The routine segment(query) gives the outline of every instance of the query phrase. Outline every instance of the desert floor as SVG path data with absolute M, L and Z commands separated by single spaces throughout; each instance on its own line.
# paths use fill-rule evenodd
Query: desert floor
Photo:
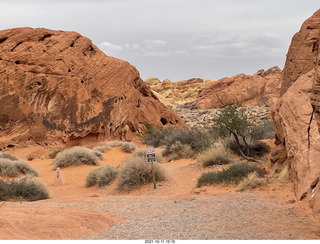
M 165 160 L 162 164 L 166 172 L 166 180 L 157 184 L 157 189 L 153 189 L 153 184 L 144 185 L 130 193 L 114 191 L 115 183 L 103 189 L 95 187 L 85 188 L 85 181 L 86 177 L 90 171 L 97 167 L 88 165 L 67 167 L 61 170 L 64 181 L 64 185 L 54 185 L 56 172 L 52 169 L 52 159 L 48 159 L 48 152 L 39 146 L 32 148 L 35 159 L 29 162 L 32 167 L 39 172 L 38 178 L 48 187 L 51 199 L 32 202 L 0 202 L 0 239 L 9 240 L 41 239 L 45 240 L 70 239 L 113 239 L 128 240 L 137 239 L 150 240 L 159 239 L 163 240 L 220 239 L 320 239 L 320 225 L 313 216 L 306 203 L 295 201 L 292 183 L 282 184 L 269 175 L 268 185 L 251 191 L 238 192 L 236 187 L 213 186 L 196 189 L 197 180 L 202 173 L 213 169 L 205 169 L 196 163 L 196 159 L 183 159 L 170 162 Z M 125 153 L 119 148 L 112 148 L 104 153 L 104 158 L 99 165 L 110 164 L 119 166 L 130 153 Z M 26 159 L 30 153 L 30 147 L 11 151 L 19 158 Z

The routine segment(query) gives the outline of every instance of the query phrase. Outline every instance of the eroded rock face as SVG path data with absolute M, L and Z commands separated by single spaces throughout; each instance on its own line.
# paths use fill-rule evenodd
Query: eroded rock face
M 320 177 L 320 119 L 319 115 L 320 109 L 320 96 L 319 89 L 320 79 L 319 66 L 320 14 L 319 9 L 312 17 L 305 21 L 300 30 L 293 38 L 288 53 L 286 63 L 281 80 L 281 97 L 272 110 L 271 117 L 272 115 L 275 125 L 275 129 L 277 148 L 283 148 L 278 152 L 274 151 L 270 154 L 286 154 L 286 161 L 282 163 L 290 166 L 290 178 L 294 181 L 296 195 L 298 200 L 309 201 L 309 205 L 313 208 L 316 215 L 320 220 L 320 184 L 318 184 Z
M 184 80 L 173 82 L 167 79 L 161 82 L 160 80 L 155 77 L 151 77 L 145 80 L 145 81 L 150 87 L 157 95 L 160 100 L 167 105 L 175 106 L 180 105 L 186 103 L 193 102 L 197 100 L 199 91 L 203 88 L 211 84 L 214 80 L 205 80 L 198 78 L 193 78 L 186 80 Z
M 201 109 L 218 108 L 223 106 L 216 95 L 225 103 L 232 103 L 238 100 L 244 106 L 259 106 L 267 104 L 271 104 L 276 101 L 279 96 L 281 68 L 273 67 L 265 71 L 261 70 L 253 75 L 238 74 L 232 77 L 223 78 L 206 87 L 199 92 L 199 97 L 196 103 L 197 108 Z
M 107 56 L 101 51 L 87 38 L 75 32 L 55 31 L 46 29 L 17 28 L 0 31 L 0 147 L 30 140 L 37 142 L 60 139 L 65 142 L 91 138 L 95 140 L 115 137 L 119 137 L 123 125 L 128 124 L 131 133 L 143 130 L 148 123 L 159 128 L 168 125 L 186 127 L 185 123 L 173 112 L 160 102 L 147 85 L 142 81 L 136 68 L 127 62 Z

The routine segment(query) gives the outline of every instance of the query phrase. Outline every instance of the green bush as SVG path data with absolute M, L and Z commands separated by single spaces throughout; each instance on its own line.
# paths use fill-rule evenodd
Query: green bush
M 151 164 L 146 162 L 146 158 L 137 155 L 133 155 L 125 160 L 124 164 L 120 168 L 118 173 L 117 190 L 120 191 L 129 191 L 139 187 L 143 183 L 145 184 L 153 181 L 151 169 Z M 153 169 L 156 181 L 164 180 L 165 176 L 164 171 L 159 163 L 153 163 Z
M 118 172 L 117 168 L 116 168 L 111 165 L 107 164 L 91 171 L 88 175 L 86 179 L 86 186 L 89 187 L 93 186 L 97 184 L 99 188 L 100 187 L 103 187 L 109 185 L 116 177 Z
M 35 201 L 49 198 L 49 194 L 47 189 L 45 185 L 37 179 L 33 177 L 26 177 L 15 180 L 15 179 L 11 181 L 6 181 L 0 180 L 0 200 L 3 201 L 13 201 L 18 200 Z
M 83 164 L 92 165 L 97 165 L 98 163 L 101 159 L 98 154 L 100 153 L 102 155 L 101 153 L 96 150 L 93 150 L 85 147 L 77 146 L 76 147 L 68 148 L 57 154 L 54 160 L 53 161 L 54 167 L 55 169 L 59 167 L 62 168 L 62 167 L 66 167 L 72 165 L 79 165 Z
M 240 141 L 240 146 L 242 151 L 249 149 L 249 153 L 246 155 L 251 157 L 262 156 L 266 153 L 269 153 L 270 151 L 270 146 L 263 142 L 259 141 L 256 140 L 251 137 L 247 137 L 249 138 L 247 142 L 248 143 L 248 147 L 245 146 L 243 141 Z M 235 140 L 236 139 L 229 137 L 231 138 L 226 139 L 227 141 L 227 146 L 231 151 L 239 156 L 241 156 L 241 154 L 238 149 L 238 146 Z
M 228 168 L 221 171 L 215 172 L 210 172 L 202 174 L 198 180 L 197 187 L 201 187 L 205 185 L 222 184 L 227 184 L 225 185 L 233 184 L 237 184 L 245 177 L 250 173 L 254 172 L 255 171 L 260 175 L 258 176 L 262 176 L 264 175 L 264 171 L 260 168 L 254 165 L 249 164 L 245 163 L 237 163 L 232 165 Z
M 233 162 L 232 155 L 230 151 L 223 142 L 224 141 L 219 141 L 215 143 L 214 143 L 212 147 L 208 149 L 199 155 L 198 156 L 198 161 L 205 167 L 211 166 L 214 165 L 218 165 L 229 164 Z
M 147 145 L 150 145 L 156 148 L 165 144 L 164 143 L 165 138 L 171 134 L 176 130 L 176 128 L 170 127 L 168 127 L 164 129 L 161 131 L 152 127 L 151 127 L 149 128 L 148 129 L 148 135 L 144 136 L 143 139 L 143 143 Z
M 22 174 L 37 176 L 38 174 L 28 163 L 22 160 L 14 160 L 16 161 L 11 160 L 8 158 L 0 158 L 0 174 L 1 176 L 14 177 L 18 177 L 19 175 L 19 173 L 24 173 Z

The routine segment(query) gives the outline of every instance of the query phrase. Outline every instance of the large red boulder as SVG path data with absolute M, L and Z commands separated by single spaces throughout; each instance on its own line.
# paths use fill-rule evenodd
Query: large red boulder
M 0 31 L 0 148 L 30 140 L 39 143 L 56 140 L 67 142 L 79 140 L 95 140 L 118 137 L 124 124 L 129 126 L 129 134 L 143 130 L 148 125 L 159 127 L 171 125 L 187 128 L 186 124 L 172 111 L 162 104 L 142 80 L 136 68 L 125 61 L 107 56 L 94 45 L 91 40 L 75 32 L 56 31 L 47 29 L 17 28 Z
M 274 150 L 271 154 L 277 158 L 286 158 L 285 164 L 289 166 L 290 170 L 290 177 L 293 181 L 295 186 L 295 192 L 298 200 L 308 201 L 318 218 L 320 219 L 320 186 L 319 182 L 320 176 L 320 93 L 320 47 L 319 43 L 320 39 L 320 9 L 314 15 L 304 22 L 299 32 L 292 37 L 292 42 L 289 49 L 286 62 L 281 79 L 281 97 L 272 109 L 271 114 L 275 124 L 276 144 L 278 144 L 277 148 L 282 148 L 282 150 Z M 285 153 L 287 157 L 276 157 L 281 154 Z
M 225 103 L 232 103 L 236 101 L 240 102 L 244 106 L 257 106 L 269 104 L 269 105 L 279 98 L 280 83 L 281 69 L 277 67 L 273 67 L 265 71 L 261 70 L 253 75 L 238 74 L 232 77 L 226 77 L 212 83 L 211 85 L 204 88 L 199 92 L 199 97 L 196 103 L 196 107 L 200 109 L 218 108 L 223 106 L 219 98 Z

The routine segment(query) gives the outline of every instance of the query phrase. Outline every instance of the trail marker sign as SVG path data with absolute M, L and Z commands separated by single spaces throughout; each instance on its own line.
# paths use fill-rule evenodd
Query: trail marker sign
M 156 160 L 156 158 L 155 149 L 151 148 L 152 149 L 146 149 L 146 157 L 147 163 L 151 163 L 151 170 L 153 179 L 154 189 L 156 189 L 156 185 L 155 176 L 153 168 L 153 164 Z
M 146 149 L 146 158 L 148 163 L 152 163 L 156 161 L 155 149 L 151 149 L 153 148 L 149 149 Z

